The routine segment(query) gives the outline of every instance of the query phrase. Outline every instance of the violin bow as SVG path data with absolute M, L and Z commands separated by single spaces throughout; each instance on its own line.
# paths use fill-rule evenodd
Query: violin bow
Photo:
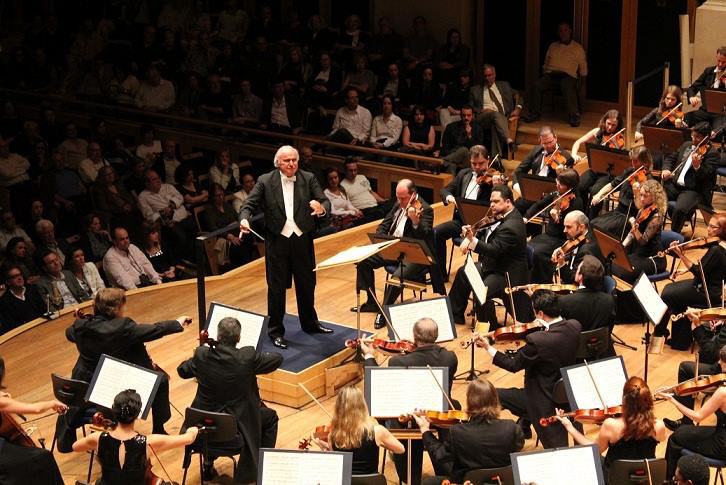
M 401 339 L 397 332 L 393 326 L 388 316 L 385 312 L 382 306 L 375 295 L 372 289 L 368 287 L 368 292 L 373 299 L 382 315 L 386 324 L 393 334 L 397 342 L 401 340 Z
M 607 409 L 607 407 L 602 397 L 598 386 L 591 371 L 591 369 L 586 359 L 584 362 L 586 369 L 595 389 L 597 395 L 602 405 L 603 410 Z
M 510 303 L 512 310 L 512 314 L 515 326 L 517 322 L 516 312 L 513 298 L 513 294 L 509 272 L 506 272 L 507 284 L 507 286 L 509 290 L 509 295 Z
M 631 174 L 622 181 L 615 187 L 611 189 L 608 193 L 603 196 L 602 199 L 603 200 L 607 199 L 610 195 L 616 191 L 626 182 L 633 178 L 636 174 L 645 169 L 644 165 L 637 169 Z
M 524 218 L 524 223 L 526 224 L 531 220 L 535 218 L 541 214 L 546 210 L 554 205 L 558 202 L 563 198 L 572 192 L 573 189 L 569 189 L 564 193 L 559 196 L 549 204 L 536 213 L 536 214 L 529 218 Z
M 649 485 L 653 485 L 651 473 L 649 465 L 649 461 L 646 457 L 644 460 L 647 473 L 648 483 Z
M 707 286 L 703 269 L 702 259 L 700 260 L 699 261 L 699 270 L 704 293 L 706 297 L 707 305 L 708 303 L 708 308 L 712 308 L 710 297 Z
M 628 223 L 628 219 L 627 214 L 629 214 L 633 204 L 633 201 L 630 201 L 626 215 L 622 231 L 621 232 L 620 241 L 622 241 L 625 235 L 625 231 L 627 227 Z
M 298 384 L 308 395 L 324 412 L 332 422 L 333 416 L 327 411 L 313 394 L 307 389 L 303 383 L 299 382 Z
M 667 114 L 663 115 L 663 117 L 654 125 L 656 126 L 660 125 L 663 121 L 680 107 L 683 103 L 681 102 L 679 102 L 673 109 L 669 110 Z
M 606 140 L 604 140 L 601 144 L 601 146 L 604 146 L 612 140 L 615 140 L 617 136 L 627 129 L 624 127 L 617 132 L 612 135 Z
M 445 391 L 433 372 L 432 368 L 428 363 L 427 366 L 426 366 L 430 373 L 434 381 L 446 399 L 449 405 L 451 410 L 455 410 L 453 403 L 449 397 L 446 391 Z
M 163 463 L 152 446 L 150 444 L 149 447 L 151 450 L 157 461 L 161 467 L 169 483 L 174 483 L 171 479 Z

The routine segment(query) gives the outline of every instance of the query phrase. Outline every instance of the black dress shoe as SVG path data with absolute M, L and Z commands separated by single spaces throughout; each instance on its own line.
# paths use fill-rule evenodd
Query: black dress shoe
M 377 305 L 373 302 L 367 302 L 360 306 L 360 312 L 363 313 L 374 313 L 379 311 Z M 358 311 L 358 307 L 354 306 L 349 310 L 352 312 L 356 312 Z
M 210 481 L 214 479 L 218 474 L 212 463 L 208 463 L 210 464 L 204 464 L 203 467 L 203 479 L 206 481 Z
M 283 337 L 271 337 L 271 340 L 274 346 L 281 349 L 287 349 L 288 347 L 287 343 Z
M 376 317 L 374 324 L 374 328 L 377 329 L 381 329 L 385 327 L 386 323 L 384 319 L 382 314 L 379 313 Z
M 665 343 L 669 346 L 674 350 L 684 351 L 687 350 L 691 347 L 691 343 L 689 342 L 682 342 L 676 341 L 672 338 L 668 338 Z
M 571 115 L 568 120 L 571 127 L 579 127 L 581 123 L 581 119 L 580 115 Z
M 663 418 L 663 422 L 666 428 L 671 431 L 674 431 L 682 425 L 684 424 L 683 419 L 673 420 L 672 420 L 668 418 Z
M 314 333 L 331 334 L 335 332 L 330 328 L 326 327 L 319 323 L 318 323 L 314 325 L 303 330 L 307 333 Z

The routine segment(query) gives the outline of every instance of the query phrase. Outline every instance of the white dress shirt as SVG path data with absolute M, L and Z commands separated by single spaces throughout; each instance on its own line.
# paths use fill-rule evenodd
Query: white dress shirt
M 346 106 L 339 108 L 336 114 L 331 134 L 340 129 L 344 128 L 348 130 L 354 138 L 360 141 L 367 141 L 371 130 L 372 118 L 370 111 L 362 106 L 359 105 L 355 110 L 351 110 Z
M 499 110 L 494 102 L 491 98 L 489 92 L 489 88 L 493 91 L 495 96 L 502 107 L 504 110 L 504 105 L 502 97 L 495 83 L 490 86 L 484 85 L 483 89 L 482 100 L 482 110 L 500 111 Z
M 182 196 L 175 187 L 170 184 L 162 183 L 159 192 L 155 193 L 145 189 L 139 195 L 138 200 L 138 204 L 144 218 L 148 221 L 153 223 L 161 217 L 160 211 L 168 207 L 171 201 L 175 207 L 172 219 L 175 223 L 186 219 L 189 215 L 183 204 L 184 200 Z
M 287 177 L 280 171 L 281 182 L 283 193 L 283 198 L 285 207 L 286 221 L 280 234 L 288 239 L 293 233 L 301 237 L 302 232 L 295 222 L 294 219 L 294 183 L 297 177 Z
M 464 199 L 476 200 L 478 196 L 480 188 L 479 184 L 477 183 L 477 179 L 476 172 L 472 172 L 470 181 L 466 188 L 464 195 Z
M 693 146 L 691 153 L 688 157 L 680 173 L 676 182 L 680 186 L 685 186 L 685 176 L 688 171 L 692 166 L 692 157 L 695 150 L 693 150 Z

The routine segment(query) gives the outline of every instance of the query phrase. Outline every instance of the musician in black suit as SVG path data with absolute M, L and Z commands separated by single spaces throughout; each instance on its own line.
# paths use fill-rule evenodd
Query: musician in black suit
M 601 262 L 595 256 L 585 255 L 581 260 L 576 269 L 575 282 L 578 286 L 578 290 L 570 294 L 560 296 L 559 301 L 561 316 L 565 319 L 577 320 L 581 325 L 581 330 L 586 331 L 604 327 L 612 328 L 615 321 L 615 303 L 612 295 L 604 292 L 604 268 Z
M 488 321 L 493 329 L 499 326 L 491 298 L 502 298 L 511 314 L 510 297 L 503 292 L 507 284 L 507 272 L 513 286 L 528 283 L 528 275 L 525 225 L 519 212 L 515 210 L 512 200 L 512 192 L 506 185 L 497 185 L 492 190 L 490 198 L 490 210 L 496 222 L 478 231 L 475 236 L 470 226 L 464 226 L 465 238 L 461 247 L 467 251 L 473 251 L 479 254 L 477 266 L 488 289 L 486 302 L 484 306 L 475 305 L 480 321 Z M 465 323 L 464 315 L 472 289 L 462 266 L 457 273 L 449 293 L 454 321 L 458 324 Z M 513 295 L 517 318 L 521 321 L 527 321 L 531 315 L 528 299 L 524 293 L 518 292 Z
M 455 353 L 440 346 L 435 343 L 438 337 L 438 324 L 430 318 L 422 318 L 415 322 L 413 329 L 414 343 L 416 347 L 415 351 L 407 354 L 394 356 L 389 360 L 389 367 L 444 367 L 448 368 L 448 385 L 447 394 L 451 399 L 451 388 L 458 365 L 458 359 Z M 420 484 L 422 467 L 423 447 L 420 441 L 414 441 L 411 459 L 412 463 L 412 479 L 410 483 L 414 485 Z M 405 453 L 393 456 L 399 478 L 408 484 L 406 473 L 407 457 Z M 365 358 L 364 366 L 374 367 L 378 366 L 372 347 L 361 341 L 360 346 Z M 401 427 L 397 420 L 389 420 L 386 424 L 387 428 Z M 457 401 L 453 400 L 454 406 L 460 410 L 460 405 Z
M 710 135 L 711 128 L 707 122 L 701 122 L 691 128 L 691 141 L 682 143 L 677 152 L 666 155 L 663 162 L 662 181 L 669 201 L 675 201 L 675 207 L 672 213 L 671 231 L 680 232 L 689 215 L 693 212 L 700 203 L 710 206 L 712 194 L 716 179 L 715 172 L 720 156 L 714 147 L 710 148 L 702 158 L 694 153 L 694 148 Z
M 261 207 L 265 216 L 265 248 L 266 276 L 268 287 L 268 310 L 269 318 L 268 335 L 277 348 L 287 349 L 287 343 L 284 338 L 285 294 L 294 277 L 297 303 L 301 328 L 307 333 L 332 333 L 333 330 L 320 324 L 314 306 L 314 295 L 316 280 L 314 272 L 315 262 L 313 235 L 315 228 L 315 216 L 324 216 L 330 204 L 312 173 L 298 170 L 299 154 L 295 148 L 285 145 L 276 152 L 274 162 L 276 169 L 260 176 L 241 209 L 239 216 L 241 233 L 250 233 L 249 217 Z
M 487 171 L 490 161 L 486 147 L 482 145 L 474 145 L 469 151 L 471 167 L 460 171 L 447 186 L 441 189 L 440 195 L 444 205 L 454 204 L 455 208 L 452 220 L 445 222 L 434 227 L 435 253 L 440 270 L 446 279 L 446 241 L 460 235 L 463 223 L 460 211 L 456 203 L 456 197 L 488 203 L 491 192 L 492 184 L 499 184 L 498 177 L 493 179 L 491 184 L 483 183 L 477 183 L 477 175 Z
M 461 106 L 461 120 L 450 123 L 446 126 L 442 135 L 440 154 L 444 161 L 445 168 L 452 174 L 456 174 L 459 169 L 464 166 L 469 155 L 469 150 L 471 146 L 483 144 L 483 130 L 479 123 L 473 120 L 473 111 L 472 107 L 468 105 Z
M 388 235 L 418 239 L 425 241 L 430 250 L 433 246 L 433 209 L 417 194 L 415 185 L 410 179 L 402 179 L 396 186 L 396 197 L 397 201 L 376 230 L 377 234 Z M 378 307 L 371 293 L 375 294 L 375 279 L 374 270 L 389 264 L 397 264 L 396 262 L 384 260 L 380 255 L 376 254 L 360 262 L 357 266 L 357 276 L 356 283 L 357 291 L 367 292 L 368 298 L 366 303 L 361 306 L 361 312 L 378 312 Z M 403 262 L 403 280 L 424 281 L 426 271 L 430 272 L 433 288 L 438 294 L 445 294 L 445 288 L 443 282 L 443 276 L 435 262 L 429 266 L 413 263 Z M 387 285 L 384 295 L 383 305 L 393 304 L 400 294 L 400 288 L 395 285 Z M 375 328 L 382 328 L 385 324 L 380 314 L 376 317 Z M 400 269 L 396 269 L 396 276 L 400 278 Z M 356 311 L 355 307 L 350 311 Z
M 550 126 L 543 126 L 539 132 L 539 138 L 540 144 L 535 146 L 515 170 L 513 176 L 513 189 L 517 192 L 521 194 L 518 179 L 519 175 L 532 173 L 530 174 L 546 177 L 555 178 L 559 170 L 566 167 L 573 167 L 574 161 L 570 152 L 561 147 L 558 143 L 556 134 Z M 557 169 L 552 168 L 549 164 L 543 163 L 544 158 L 553 155 L 556 151 L 563 156 L 566 161 L 564 166 L 558 165 Z M 523 216 L 526 211 L 535 201 L 530 201 L 521 197 L 515 202 L 515 206 Z
M 221 445 L 243 450 L 235 470 L 235 481 L 239 483 L 255 482 L 257 475 L 257 463 L 260 447 L 275 448 L 278 424 L 278 414 L 271 408 L 264 407 L 260 399 L 256 376 L 272 372 L 281 365 L 283 359 L 280 353 L 258 352 L 251 346 L 236 348 L 240 339 L 241 325 L 237 319 L 228 317 L 218 322 L 217 341 L 213 346 L 200 345 L 196 350 L 193 357 L 181 363 L 177 369 L 178 375 L 185 379 L 196 378 L 198 385 L 197 391 L 191 407 L 207 411 L 230 413 L 236 418 L 239 435 L 233 442 Z M 212 469 L 214 457 L 211 461 L 205 464 L 205 474 L 213 475 Z M 216 442 L 213 447 L 219 447 Z
M 144 344 L 171 334 L 181 332 L 191 321 L 191 317 L 181 316 L 174 320 L 163 321 L 152 324 L 138 324 L 130 318 L 123 316 L 126 300 L 124 290 L 116 288 L 100 289 L 94 300 L 94 316 L 78 318 L 66 331 L 66 338 L 77 346 L 79 355 L 71 375 L 73 379 L 90 382 L 102 353 L 153 371 L 154 365 Z M 70 452 L 72 444 L 76 439 L 76 428 L 81 426 L 84 409 L 72 408 L 67 415 L 59 418 L 56 424 L 56 434 L 59 452 Z M 169 387 L 168 376 L 164 374 L 152 405 L 153 434 L 166 434 L 163 424 L 171 418 L 169 399 Z
M 704 92 L 707 89 L 713 89 L 721 91 L 726 91 L 726 82 L 724 82 L 723 77 L 726 70 L 726 46 L 722 46 L 717 49 L 716 56 L 716 65 L 706 67 L 701 75 L 688 87 L 687 92 L 689 104 L 700 109 L 686 113 L 685 120 L 688 126 L 694 126 L 698 123 L 704 121 L 712 125 L 715 132 L 726 125 L 726 116 L 712 114 L 706 111 L 703 106 Z
M 564 231 L 568 242 L 575 241 L 584 236 L 585 238 L 580 241 L 577 245 L 565 253 L 562 249 L 564 245 L 557 248 L 552 252 L 552 257 L 558 270 L 560 282 L 564 284 L 571 284 L 575 283 L 575 274 L 580 263 L 586 255 L 590 255 L 594 256 L 601 261 L 603 260 L 602 254 L 593 235 L 589 231 L 589 219 L 582 211 L 577 210 L 567 213 L 564 219 Z
M 575 363 L 575 358 L 581 326 L 576 320 L 565 320 L 561 317 L 557 294 L 548 290 L 537 290 L 532 297 L 532 303 L 537 319 L 545 328 L 541 331 L 533 332 L 526 336 L 525 344 L 512 354 L 500 352 L 488 344 L 488 339 L 478 336 L 475 343 L 488 351 L 493 358 L 494 365 L 514 373 L 525 369 L 524 389 L 516 388 L 498 389 L 502 407 L 519 417 L 525 437 L 531 437 L 530 423 L 534 425 L 539 438 L 545 448 L 564 447 L 568 446 L 568 434 L 561 426 L 542 427 L 539 423 L 540 418 L 555 415 L 555 403 L 552 398 L 554 386 L 561 376 L 560 369 Z

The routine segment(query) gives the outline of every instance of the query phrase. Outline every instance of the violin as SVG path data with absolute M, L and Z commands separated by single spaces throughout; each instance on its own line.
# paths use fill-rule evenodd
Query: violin
M 392 341 L 376 338 L 365 340 L 366 343 L 374 347 L 387 352 L 398 353 L 409 353 L 416 350 L 416 345 L 408 340 Z M 360 339 L 349 339 L 345 341 L 345 346 L 349 348 L 357 348 L 360 342 Z
M 606 419 L 617 416 L 622 414 L 622 406 L 618 405 L 604 409 L 583 409 L 563 414 L 562 417 L 570 417 L 579 422 L 586 424 L 601 424 Z M 558 421 L 558 416 L 552 416 L 540 418 L 539 422 L 541 426 L 545 427 Z
M 469 421 L 470 417 L 466 411 L 458 410 L 441 411 L 427 410 L 418 410 L 414 413 L 417 415 L 426 417 L 431 424 L 439 427 L 446 428 L 462 422 Z M 399 422 L 404 423 L 413 419 L 412 414 L 398 416 Z
M 554 170 L 557 170 L 558 168 L 567 164 L 567 160 L 565 156 L 561 152 L 558 146 L 555 151 L 548 155 L 545 154 L 543 157 L 542 163 L 545 164 Z
M 529 290 L 533 292 L 539 290 L 547 290 L 552 291 L 556 293 L 568 293 L 572 292 L 577 291 L 578 287 L 573 284 L 527 284 L 525 285 L 515 286 L 511 288 L 505 288 L 505 293 L 511 293 L 517 291 Z
M 720 236 L 711 236 L 709 237 L 702 237 L 696 238 L 691 240 L 666 249 L 664 251 L 660 251 L 657 255 L 658 257 L 662 257 L 678 248 L 683 251 L 695 249 L 699 249 L 711 246 L 720 242 Z
M 525 339 L 530 333 L 544 329 L 544 326 L 540 323 L 536 321 L 535 322 L 525 323 L 520 323 L 508 326 L 501 327 L 496 330 L 482 334 L 473 334 L 460 342 L 460 346 L 464 349 L 466 349 L 470 346 L 479 338 L 486 338 L 490 337 L 499 342 L 512 342 Z
M 313 433 L 311 438 L 304 438 L 298 442 L 298 449 L 303 450 L 308 450 L 312 443 L 312 439 L 314 438 L 322 441 L 329 442 L 329 436 L 332 429 L 330 425 L 322 425 L 316 427 Z
M 647 181 L 648 177 L 647 171 L 637 171 L 633 173 L 629 179 L 630 184 L 633 189 L 634 190 Z
M 406 207 L 406 213 L 407 215 L 412 208 L 418 216 L 423 212 L 423 204 L 421 200 L 419 200 L 418 193 L 415 193 L 410 199 Z
M 22 447 L 34 448 L 38 447 L 30 436 L 20 425 L 14 416 L 5 411 L 0 411 L 0 438 L 2 438 L 9 442 Z
M 562 212 L 566 210 L 570 207 L 570 203 L 576 198 L 576 194 L 572 193 L 567 194 L 560 198 L 551 211 L 554 211 L 554 215 L 551 214 L 555 221 L 559 222 L 560 218 Z
M 214 339 L 210 337 L 209 338 L 209 334 L 207 330 L 202 330 L 199 335 L 199 345 L 201 346 L 206 344 L 207 345 L 211 348 L 215 348 L 218 344 L 218 342 Z
M 576 248 L 580 246 L 583 242 L 587 241 L 587 233 L 583 233 L 574 239 L 566 241 L 564 244 L 554 251 L 551 260 L 552 263 L 557 263 L 558 259 L 558 255 L 561 253 L 562 257 L 565 257 Z
M 708 322 L 721 319 L 726 319 L 726 308 L 721 307 L 719 308 L 709 308 L 697 310 L 695 312 L 691 311 L 691 314 L 697 316 L 697 322 Z M 688 312 L 684 312 L 679 314 L 675 314 L 670 317 L 671 321 L 678 320 L 686 316 Z
M 664 115 L 662 119 L 666 119 L 675 124 L 678 123 L 682 123 L 683 121 L 684 116 L 684 112 L 679 110 L 674 110 L 676 111 L 670 111 L 668 114 Z
M 604 135 L 602 145 L 610 148 L 619 149 L 623 149 L 625 145 L 625 140 L 624 136 L 622 132 L 624 130 L 620 130 L 620 131 L 612 135 Z
M 662 388 L 656 391 L 656 394 L 660 394 L 666 392 L 671 392 L 678 396 L 686 396 L 721 386 L 726 384 L 726 373 L 718 373 L 720 374 L 708 375 L 701 375 L 687 380 L 669 388 Z
M 505 184 L 507 183 L 509 179 L 505 174 L 500 172 L 493 169 L 487 169 L 487 170 L 477 175 L 477 184 L 486 184 L 491 185 L 495 177 L 500 178 L 500 183 Z

